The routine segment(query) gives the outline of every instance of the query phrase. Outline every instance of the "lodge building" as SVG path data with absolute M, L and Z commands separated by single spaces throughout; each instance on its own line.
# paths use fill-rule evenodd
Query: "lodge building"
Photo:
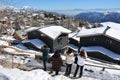
M 68 35 L 71 31 L 61 26 L 46 26 L 44 27 L 32 27 L 26 30 L 26 31 L 28 35 L 28 39 L 36 39 L 36 38 L 41 40 L 47 45 L 48 45 L 49 48 L 50 46 L 50 52 L 54 52 L 59 49 L 62 49 L 67 47 L 69 42 L 68 43 L 69 39 L 68 41 Z
M 79 47 L 82 48 L 86 49 L 86 52 L 87 50 L 89 56 L 91 56 L 95 58 L 98 58 L 104 60 L 115 62 L 120 64 L 120 34 L 119 30 L 117 30 L 108 26 L 106 27 L 102 27 L 89 29 L 81 30 L 77 35 L 79 38 L 80 36 L 80 42 Z M 98 54 L 101 53 L 103 54 Z M 113 56 L 114 55 L 116 56 Z

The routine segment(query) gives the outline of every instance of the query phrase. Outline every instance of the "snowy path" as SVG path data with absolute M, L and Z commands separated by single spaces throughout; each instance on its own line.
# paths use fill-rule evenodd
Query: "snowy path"
M 102 71 L 102 68 L 97 67 L 93 66 L 89 66 L 85 65 L 85 66 L 84 70 L 85 68 L 83 75 L 83 77 L 78 79 L 74 79 L 70 78 L 70 80 L 72 79 L 73 80 L 86 80 L 84 79 L 89 80 L 119 80 L 120 78 L 120 72 L 118 72 L 119 70 L 105 69 L 105 71 Z M 70 77 L 73 77 L 73 74 L 75 70 L 76 66 L 75 63 L 72 68 L 72 71 Z M 61 70 L 60 75 L 62 75 L 63 76 L 65 72 L 65 68 L 67 67 L 63 66 Z M 52 66 L 49 64 L 46 65 L 50 68 Z M 112 66 L 118 67 L 120 66 L 114 65 Z M 50 72 L 48 71 L 47 71 L 48 73 Z

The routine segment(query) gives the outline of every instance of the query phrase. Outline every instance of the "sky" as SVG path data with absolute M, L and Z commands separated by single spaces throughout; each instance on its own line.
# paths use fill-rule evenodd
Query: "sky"
M 105 9 L 116 8 L 120 8 L 120 0 L 0 0 L 0 5 L 12 5 L 17 7 L 30 6 L 32 7 L 41 9 L 46 10 L 58 10 L 73 9 L 92 9 L 101 8 Z

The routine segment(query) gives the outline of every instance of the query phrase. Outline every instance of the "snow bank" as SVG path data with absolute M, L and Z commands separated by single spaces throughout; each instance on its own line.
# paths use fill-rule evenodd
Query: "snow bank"
M 8 46 L 9 45 L 7 41 L 0 40 L 0 45 L 3 45 Z
M 12 69 L 0 68 L 0 72 L 2 75 L 0 77 L 5 79 L 2 80 L 6 80 L 6 79 L 5 78 L 8 78 L 7 80 L 47 80 L 52 80 L 50 75 L 46 72 L 44 72 L 44 71 L 39 69 L 37 70 L 28 71 L 24 71 L 17 69 Z M 6 77 L 4 78 L 4 77 L 3 75 L 5 75 Z M 1 80 L 1 79 L 0 78 L 0 80 Z
M 12 41 L 16 39 L 12 36 L 2 35 L 4 36 L 0 37 L 2 39 L 8 40 Z

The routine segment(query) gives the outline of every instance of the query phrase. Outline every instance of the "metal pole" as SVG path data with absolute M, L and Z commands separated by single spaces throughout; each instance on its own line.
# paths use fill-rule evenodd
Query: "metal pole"
M 14 56 L 12 53 L 12 67 L 13 69 L 13 64 L 14 58 L 13 60 Z

